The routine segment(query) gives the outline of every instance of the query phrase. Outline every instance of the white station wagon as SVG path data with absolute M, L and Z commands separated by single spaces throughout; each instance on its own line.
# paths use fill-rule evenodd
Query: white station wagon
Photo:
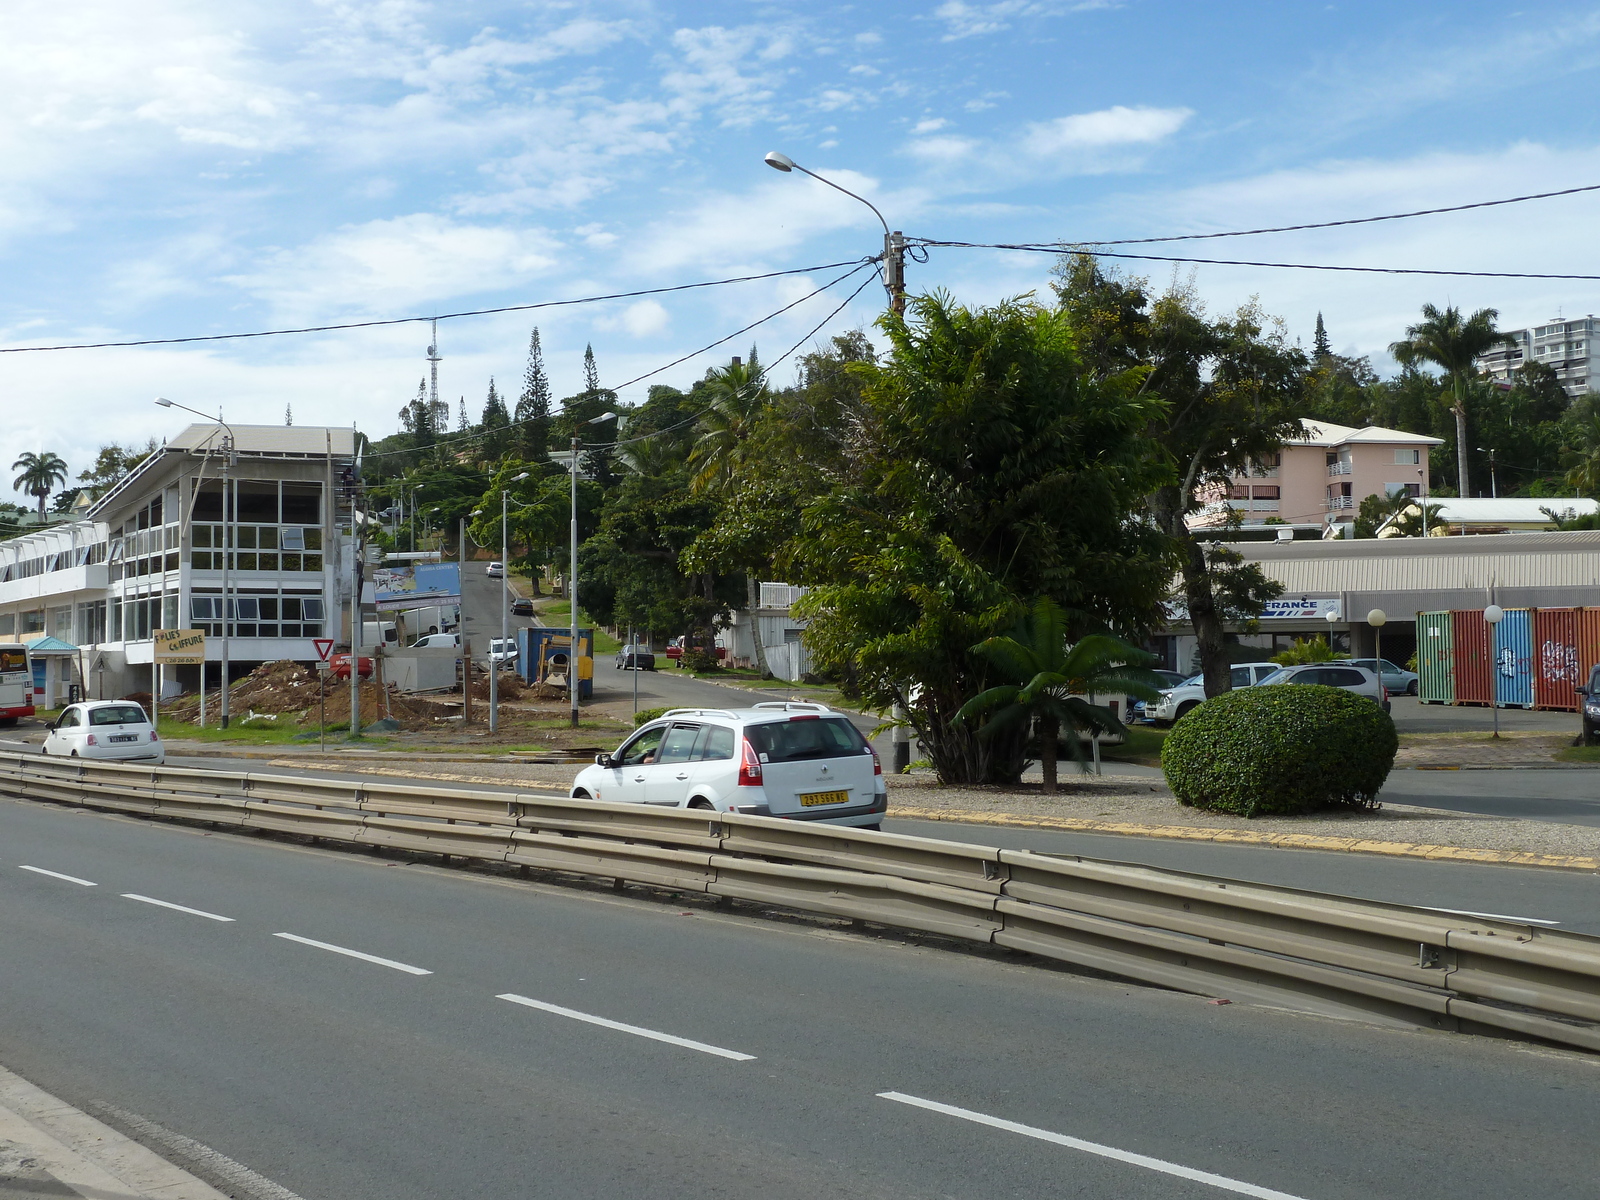
M 160 764 L 164 762 L 164 746 L 140 704 L 130 701 L 93 701 L 68 706 L 50 726 L 41 750 L 44 755 L 103 760 L 130 760 Z
M 877 830 L 888 803 L 878 755 L 846 716 L 817 703 L 761 703 L 750 709 L 677 709 L 643 726 L 614 753 L 600 755 L 576 777 L 569 793 L 573 798 L 691 808 L 824 822 Z

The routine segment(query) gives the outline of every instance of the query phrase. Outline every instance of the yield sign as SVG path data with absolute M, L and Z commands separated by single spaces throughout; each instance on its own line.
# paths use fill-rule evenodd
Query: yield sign
M 332 639 L 320 639 L 314 639 L 314 646 L 321 661 L 328 661 L 330 653 L 335 643 Z

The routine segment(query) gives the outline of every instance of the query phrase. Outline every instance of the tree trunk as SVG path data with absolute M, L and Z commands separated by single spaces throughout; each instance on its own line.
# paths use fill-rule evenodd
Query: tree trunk
M 757 612 L 759 605 L 759 585 L 753 575 L 747 575 L 747 611 L 750 617 L 752 642 L 756 667 L 763 681 L 773 677 L 768 663 Z
M 1467 420 L 1463 382 L 1458 374 L 1455 383 L 1455 402 L 1453 409 L 1456 426 L 1456 447 L 1458 462 L 1458 485 L 1459 495 L 1463 498 L 1469 497 L 1469 474 L 1467 452 Z M 1427 536 L 1427 520 L 1424 512 L 1424 536 Z
M 1037 721 L 1038 734 L 1040 741 L 1040 750 L 1042 777 L 1042 793 L 1046 795 L 1056 795 L 1058 782 L 1057 765 L 1057 750 L 1059 730 L 1059 719 L 1053 715 L 1041 715 Z
M 1166 534 L 1179 542 L 1181 549 L 1180 566 L 1189 618 L 1196 637 L 1207 699 L 1231 690 L 1231 671 L 1223 623 L 1218 613 L 1212 586 L 1212 578 L 1204 547 L 1188 529 L 1183 519 L 1183 510 L 1179 488 L 1167 487 L 1157 493 L 1152 507 L 1158 524 Z

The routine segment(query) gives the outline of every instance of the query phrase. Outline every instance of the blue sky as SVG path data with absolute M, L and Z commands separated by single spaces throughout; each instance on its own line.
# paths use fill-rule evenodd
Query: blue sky
M 1579 5 L 1194 3 L 929 0 L 924 3 L 557 3 L 241 0 L 11 0 L 0 58 L 0 346 L 189 335 L 456 311 L 811 266 L 876 253 L 882 234 L 866 207 L 760 160 L 774 149 L 868 197 L 907 235 L 974 241 L 1098 240 L 1324 220 L 1600 183 L 1595 71 L 1600 55 L 1600 8 Z M 167 436 L 181 426 L 149 401 L 158 394 L 241 421 L 351 424 L 381 436 L 424 374 L 425 325 L 222 344 L 0 356 L 9 445 L 61 452 L 77 471 L 103 442 Z M 443 322 L 441 393 L 479 412 L 490 376 L 515 397 L 532 324 L 540 325 L 557 395 L 577 390 L 584 344 L 593 342 L 605 384 L 636 377 L 804 295 L 831 276 L 822 273 L 660 298 Z M 1305 342 L 1320 309 L 1338 350 L 1382 356 L 1424 302 L 1497 307 L 1509 327 L 1597 308 L 1593 283 L 1360 277 L 1206 266 L 1178 275 L 1218 312 L 1256 298 Z M 1593 195 L 1412 222 L 1206 243 L 1200 255 L 1379 265 L 1600 274 Z M 941 287 L 974 304 L 1047 287 L 1049 257 L 938 249 L 907 271 L 912 290 Z M 717 353 L 786 350 L 845 298 L 839 291 L 808 301 Z M 871 286 L 829 328 L 871 325 L 883 293 Z M 655 377 L 684 387 L 719 358 L 708 354 Z M 1174 269 L 1154 262 L 1137 269 L 1165 287 Z

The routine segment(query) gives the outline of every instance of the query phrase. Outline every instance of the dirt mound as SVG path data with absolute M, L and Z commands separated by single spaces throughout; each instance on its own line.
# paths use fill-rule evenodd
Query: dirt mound
M 393 717 L 404 729 L 415 730 L 432 727 L 433 707 L 429 705 L 416 703 L 406 696 L 383 687 L 370 680 L 363 680 L 360 686 L 360 721 L 365 726 L 385 717 Z M 328 688 L 325 705 L 325 719 L 329 725 L 348 724 L 351 708 L 350 684 L 346 680 Z M 319 709 L 313 689 L 311 704 L 301 719 L 301 725 L 312 728 L 318 727 Z
M 233 684 L 229 691 L 229 713 L 236 717 L 245 717 L 249 712 L 268 713 L 298 713 L 315 704 L 318 692 L 317 673 L 296 662 L 285 660 L 264 664 Z M 198 694 L 188 694 L 162 706 L 164 716 L 193 723 L 198 721 L 200 699 Z M 207 720 L 214 719 L 220 710 L 220 688 L 206 693 Z
M 498 687 L 500 700 L 507 702 L 514 702 L 521 699 L 526 688 L 521 678 L 513 672 L 504 671 L 500 674 Z M 490 687 L 488 677 L 475 675 L 472 684 L 472 695 L 475 700 L 488 701 L 490 694 Z

